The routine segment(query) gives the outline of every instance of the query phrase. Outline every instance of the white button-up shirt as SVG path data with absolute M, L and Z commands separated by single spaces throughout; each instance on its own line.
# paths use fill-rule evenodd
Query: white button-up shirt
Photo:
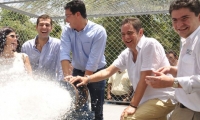
M 190 109 L 196 111 L 200 112 L 200 25 L 189 37 L 185 39 L 183 37 L 181 40 L 182 44 L 182 48 L 180 54 L 178 65 L 178 68 L 177 79 L 182 87 L 183 88 L 179 88 L 175 89 L 175 95 L 178 101 Z
M 156 70 L 164 66 L 169 66 L 169 63 L 164 50 L 162 46 L 158 41 L 153 38 L 148 38 L 144 36 L 143 35 L 136 47 L 136 48 L 138 52 L 137 59 L 135 63 L 133 61 L 133 56 L 131 50 L 128 48 L 123 51 L 114 62 L 113 65 L 122 70 L 127 68 L 128 74 L 133 86 L 133 89 L 136 90 L 137 85 L 140 79 L 140 72 L 143 71 L 152 70 Z M 142 100 L 141 98 L 140 104 L 150 99 L 158 98 L 161 100 L 166 101 L 171 98 L 173 103 L 174 101 L 174 89 L 172 88 L 164 88 L 158 89 L 147 86 L 147 87 L 144 94 Z

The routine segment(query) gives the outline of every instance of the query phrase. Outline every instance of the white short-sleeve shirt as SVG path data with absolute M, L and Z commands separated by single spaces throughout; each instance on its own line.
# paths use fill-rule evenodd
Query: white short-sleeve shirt
M 133 58 L 132 51 L 128 48 L 123 51 L 113 63 L 113 65 L 120 69 L 120 70 L 127 69 L 129 77 L 130 81 L 131 80 L 133 87 L 134 90 L 136 90 L 137 85 L 140 79 L 140 72 L 143 71 L 152 70 L 156 70 L 164 66 L 169 66 L 169 63 L 164 51 L 164 49 L 160 43 L 156 40 L 153 38 L 148 38 L 144 36 L 142 36 L 136 48 L 138 52 L 137 59 L 135 63 L 133 62 Z M 167 101 L 170 97 L 174 102 L 174 89 L 172 88 L 166 88 L 156 89 L 149 86 L 147 86 L 147 87 L 142 99 L 141 98 L 140 104 L 150 99 L 159 98 L 160 100 Z

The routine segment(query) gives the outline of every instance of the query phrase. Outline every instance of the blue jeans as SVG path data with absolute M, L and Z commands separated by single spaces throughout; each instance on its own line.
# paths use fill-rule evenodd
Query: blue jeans
M 95 120 L 103 120 L 103 111 L 104 97 L 105 87 L 106 81 L 104 80 L 102 81 L 93 83 L 89 83 L 87 86 L 89 90 L 91 99 L 91 108 L 93 112 L 94 110 L 95 114 Z M 84 76 L 85 72 L 77 69 L 73 69 L 73 76 L 78 76 L 76 75 L 83 76 Z M 96 72 L 105 68 L 105 67 L 102 68 L 97 70 Z

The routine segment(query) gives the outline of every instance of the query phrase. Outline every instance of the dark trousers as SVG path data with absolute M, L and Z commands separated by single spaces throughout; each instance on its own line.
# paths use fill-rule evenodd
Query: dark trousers
M 106 82 L 104 79 L 103 81 L 91 83 L 90 82 L 87 86 L 89 90 L 91 99 L 91 110 L 95 112 L 95 120 L 103 120 L 103 110 L 104 98 L 105 86 Z M 73 71 L 73 76 L 78 76 L 76 75 L 83 76 L 84 76 L 85 72 L 74 68 Z M 96 72 L 97 72 L 105 68 L 105 67 L 102 68 L 97 70 Z

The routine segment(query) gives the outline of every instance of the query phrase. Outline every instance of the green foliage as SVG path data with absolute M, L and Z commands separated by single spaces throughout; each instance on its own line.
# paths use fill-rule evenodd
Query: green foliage
M 57 38 L 60 38 L 62 30 L 61 26 L 59 24 L 55 24 L 55 21 L 53 24 L 53 28 L 51 34 L 50 32 L 50 36 Z
M 152 37 L 158 40 L 163 46 L 166 52 L 167 51 L 172 50 L 176 52 L 177 53 L 179 53 L 180 45 L 180 37 L 174 31 L 172 27 L 171 19 L 169 14 L 158 14 L 154 15 L 147 15 L 139 16 L 143 24 L 144 30 L 144 34 L 149 37 Z
M 0 22 L 0 27 L 4 27 L 7 26 L 11 27 L 16 30 L 16 33 L 19 34 L 20 38 L 19 40 L 21 44 L 29 39 L 33 38 L 37 33 L 36 33 L 35 29 L 35 25 L 30 21 L 30 17 L 28 17 L 24 15 L 11 11 L 4 9 L 3 8 L 0 14 L 1 17 Z
M 106 17 L 102 18 L 96 18 L 90 19 L 93 21 L 101 25 L 106 29 L 107 35 L 107 42 L 105 52 L 105 54 L 107 62 L 108 65 L 112 64 L 112 63 L 117 57 L 126 47 L 122 41 L 121 36 L 120 28 L 120 24 L 123 19 L 123 17 Z
M 5 9 L 2 9 L 1 13 L 0 11 L 0 27 L 3 27 L 8 26 L 13 28 L 20 37 L 19 40 L 22 45 L 25 41 L 26 41 L 34 38 L 37 34 L 36 27 L 35 23 L 34 23 L 30 20 L 31 18 L 25 15 L 20 14 L 16 12 Z M 56 23 L 58 22 L 54 22 L 53 25 L 54 26 L 52 32 L 49 34 L 53 37 L 60 38 L 61 32 L 62 30 L 59 24 Z

